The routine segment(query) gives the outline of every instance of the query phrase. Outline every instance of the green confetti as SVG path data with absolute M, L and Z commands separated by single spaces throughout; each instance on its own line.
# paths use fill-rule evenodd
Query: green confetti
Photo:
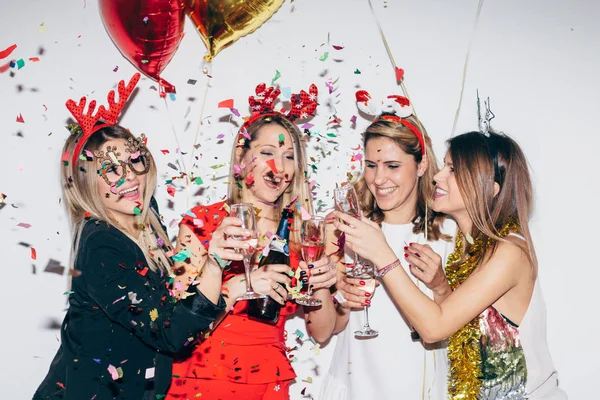
M 134 214 L 136 215 L 140 215 L 141 213 L 141 211 L 139 207 L 137 206 L 135 206 L 133 210 Z
M 281 77 L 280 71 L 276 70 L 275 77 L 272 79 L 271 84 L 272 84 Z
M 179 252 L 171 257 L 174 261 L 180 262 L 184 261 L 191 256 L 190 250 L 187 248 Z
M 217 169 L 227 165 L 226 163 L 221 163 L 223 164 L 218 164 L 210 166 L 211 169 Z
M 18 69 L 20 69 L 24 67 L 25 63 L 23 59 L 18 59 L 16 63 L 17 63 Z
M 329 131 L 326 135 L 329 137 L 335 138 L 336 136 L 334 133 L 330 132 Z
M 202 185 L 203 183 L 203 181 L 201 177 L 197 177 L 194 179 L 194 183 L 197 185 Z
M 285 141 L 285 137 L 284 134 L 280 133 L 278 136 L 279 143 L 283 143 Z
M 140 61 L 143 63 L 141 64 L 145 64 L 149 63 L 149 60 L 145 59 Z
M 221 268 L 224 269 L 231 264 L 231 261 L 229 261 L 225 262 L 217 253 L 213 253 L 213 256 Z
M 361 71 L 357 69 L 355 69 L 354 74 L 361 74 Z
M 169 179 L 165 181 L 165 184 L 171 184 L 173 182 L 172 179 Z
M 328 58 L 329 52 L 326 52 L 320 57 L 319 58 L 320 61 L 324 61 Z
M 72 291 L 66 291 L 62 294 L 64 295 L 68 295 L 73 294 L 76 292 Z
M 304 335 L 304 333 L 298 329 L 295 329 L 297 330 L 293 333 L 300 339 L 303 339 Z
M 117 182 L 116 186 L 117 188 L 124 184 L 125 182 L 125 178 L 123 177 Z

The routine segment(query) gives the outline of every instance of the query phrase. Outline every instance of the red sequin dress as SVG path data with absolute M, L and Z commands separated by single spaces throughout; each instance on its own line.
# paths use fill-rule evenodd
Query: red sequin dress
M 173 366 L 173 378 L 166 400 L 193 398 L 202 392 L 202 379 L 220 380 L 225 392 L 227 383 L 262 384 L 282 382 L 293 380 L 296 376 L 287 356 L 284 335 L 284 326 L 287 316 L 293 314 L 297 307 L 295 303 L 289 301 L 281 309 L 277 324 L 271 324 L 249 319 L 247 313 L 248 301 L 238 301 L 209 337 L 196 344 L 191 356 L 180 362 L 175 362 Z M 224 207 L 224 201 L 207 206 L 198 206 L 192 209 L 192 213 L 196 215 L 196 222 L 192 216 L 185 216 L 182 223 L 189 226 L 207 249 L 213 233 L 228 214 Z M 232 263 L 225 270 L 223 276 L 224 283 L 236 275 L 245 273 L 242 261 Z M 298 268 L 299 254 L 291 253 L 291 265 L 293 269 Z

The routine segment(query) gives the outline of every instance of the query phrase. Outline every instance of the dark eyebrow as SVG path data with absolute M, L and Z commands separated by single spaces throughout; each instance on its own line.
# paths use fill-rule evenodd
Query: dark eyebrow
M 402 161 L 394 160 L 387 160 L 389 161 L 384 161 L 383 164 L 388 164 L 393 163 L 402 164 Z M 365 159 L 365 162 L 377 163 L 376 162 L 368 159 Z

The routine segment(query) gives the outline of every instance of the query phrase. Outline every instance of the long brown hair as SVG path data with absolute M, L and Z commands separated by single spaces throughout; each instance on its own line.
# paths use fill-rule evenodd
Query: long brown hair
M 516 220 L 520 226 L 521 234 L 525 239 L 525 243 L 518 244 L 528 255 L 534 267 L 537 268 L 537 260 L 528 224 L 533 205 L 533 190 L 526 157 L 515 140 L 501 133 L 489 132 L 489 137 L 480 132 L 470 132 L 448 139 L 448 151 L 451 157 L 458 188 L 464 201 L 467 212 L 473 223 L 472 232 L 468 233 L 473 237 L 482 234 L 495 240 L 490 250 L 493 254 L 498 242 L 507 242 L 497 234 L 501 228 L 512 220 Z M 499 191 L 494 197 L 494 183 L 498 183 Z
M 431 205 L 435 189 L 432 177 L 439 171 L 429 136 L 420 121 L 413 115 L 405 119 L 420 130 L 423 136 L 428 163 L 428 168 L 419 180 L 417 189 L 418 193 L 416 208 L 416 213 L 412 221 L 414 225 L 413 232 L 417 234 L 425 232 L 425 224 L 428 224 L 428 240 L 450 240 L 450 236 L 441 234 L 440 226 L 445 217 L 433 211 Z M 411 130 L 401 123 L 388 119 L 379 118 L 369 126 L 364 133 L 363 146 L 365 150 L 369 140 L 377 138 L 386 138 L 390 139 L 407 154 L 412 155 L 417 164 L 423 160 L 423 154 L 421 145 L 417 137 Z M 361 206 L 366 217 L 380 224 L 384 218 L 384 214 L 377 204 L 375 197 L 368 188 L 363 174 L 355 185 Z M 426 205 L 428 210 L 427 221 L 425 220 L 426 214 Z
M 288 204 L 297 196 L 300 203 L 311 215 L 313 211 L 312 204 L 312 195 L 309 189 L 306 173 L 307 160 L 304 143 L 301 141 L 299 128 L 293 123 L 283 116 L 270 114 L 259 118 L 247 127 L 247 132 L 250 137 L 254 138 L 257 132 L 264 126 L 273 124 L 277 124 L 287 131 L 290 136 L 293 145 L 295 172 L 293 179 L 285 191 L 276 202 L 275 210 L 277 214 L 281 214 L 283 207 Z M 228 203 L 233 204 L 242 201 L 242 191 L 246 190 L 242 180 L 238 186 L 233 166 L 239 162 L 250 148 L 251 140 L 245 139 L 240 139 L 243 143 L 237 142 L 233 148 L 231 157 L 229 181 L 232 182 L 229 186 L 228 195 Z M 290 234 L 290 245 L 295 249 L 299 248 L 301 241 L 300 235 L 302 222 L 301 213 L 298 207 L 294 207 L 294 221 L 293 228 Z M 237 151 L 241 148 L 241 152 Z
M 98 219 L 117 229 L 127 236 L 139 246 L 144 254 L 149 267 L 154 271 L 160 270 L 164 272 L 169 272 L 170 263 L 164 252 L 158 244 L 157 237 L 163 240 L 166 246 L 170 247 L 170 242 L 160 223 L 158 216 L 150 206 L 150 200 L 156 185 L 157 171 L 152 155 L 148 152 L 147 156 L 151 166 L 146 176 L 146 182 L 144 192 L 142 196 L 144 206 L 137 218 L 138 224 L 144 227 L 137 238 L 131 236 L 128 232 L 121 228 L 104 204 L 97 187 L 97 160 L 87 161 L 78 158 L 75 165 L 63 163 L 61 170 L 61 178 L 65 203 L 71 224 L 74 244 L 74 252 L 71 258 L 71 266 L 75 264 L 81 234 L 87 218 Z M 136 139 L 128 130 L 118 125 L 110 125 L 98 129 L 86 142 L 84 148 L 92 153 L 96 150 L 101 150 L 101 146 L 106 142 L 112 139 Z M 72 134 L 68 137 L 63 149 L 63 154 L 73 154 L 74 149 L 83 134 L 79 131 Z

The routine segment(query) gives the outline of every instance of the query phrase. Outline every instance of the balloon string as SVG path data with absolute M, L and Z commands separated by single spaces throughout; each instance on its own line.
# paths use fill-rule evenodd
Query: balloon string
M 370 8 L 382 40 L 387 53 L 395 72 L 399 69 L 398 68 L 393 56 L 385 35 L 382 29 L 372 4 L 371 0 L 367 0 Z M 402 77 L 399 81 L 399 85 L 401 86 L 404 96 L 409 99 L 411 103 L 409 95 L 405 85 Z M 417 114 L 413 103 L 413 113 L 417 118 Z
M 461 87 L 458 105 L 456 110 L 451 133 L 451 137 L 454 136 L 462 104 L 468 66 L 469 57 L 475 34 L 477 30 L 481 12 L 484 0 L 479 0 L 472 31 L 467 50 L 464 64 L 463 69 Z
M 186 209 L 190 209 L 190 196 L 189 181 L 189 177 L 179 142 L 178 137 L 172 117 L 171 112 L 169 108 L 167 99 L 165 97 L 163 98 L 169 120 L 172 130 L 176 145 L 177 145 L 177 150 L 183 171 L 185 175 L 186 197 Z
M 203 114 L 206 102 L 207 95 L 210 84 L 210 78 L 207 77 L 204 93 L 200 108 L 200 113 L 199 120 L 195 137 L 193 144 L 193 147 L 191 153 L 191 160 L 193 166 L 194 164 L 194 160 L 197 142 L 200 131 L 200 128 L 202 125 Z

